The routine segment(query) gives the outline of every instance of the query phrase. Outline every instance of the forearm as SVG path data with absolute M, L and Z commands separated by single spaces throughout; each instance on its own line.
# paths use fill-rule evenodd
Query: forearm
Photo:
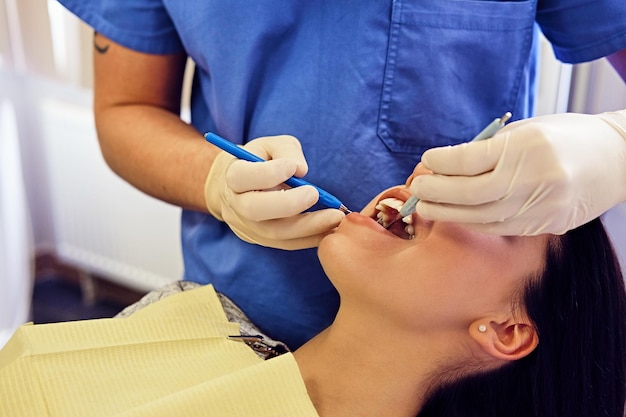
M 182 83 L 187 58 L 185 54 L 154 55 L 137 52 L 117 44 L 104 36 L 96 34 L 94 38 L 94 110 L 99 141 L 103 156 L 108 164 L 119 176 L 145 193 L 162 200 L 182 207 L 207 212 L 203 190 L 206 177 L 217 150 L 205 142 L 200 133 L 179 118 Z
M 182 121 L 177 115 L 167 110 L 149 105 L 133 104 L 125 104 L 107 107 L 96 112 L 96 125 L 102 153 L 108 165 L 121 177 L 142 191 L 156 198 L 186 208 L 206 212 L 203 188 L 206 177 L 217 149 L 207 144 L 200 133 L 191 126 Z

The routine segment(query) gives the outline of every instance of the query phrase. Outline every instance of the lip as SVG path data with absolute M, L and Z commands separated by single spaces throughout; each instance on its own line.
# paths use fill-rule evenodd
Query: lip
M 393 197 L 405 202 L 411 197 L 411 196 L 410 192 L 405 188 L 400 187 L 396 188 L 393 188 L 384 192 L 379 198 L 378 201 L 379 202 L 384 199 Z

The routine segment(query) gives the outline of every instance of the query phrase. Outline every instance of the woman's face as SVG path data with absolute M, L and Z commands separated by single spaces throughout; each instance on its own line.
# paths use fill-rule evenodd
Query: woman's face
M 410 195 L 405 187 L 394 187 L 382 193 L 359 213 L 349 214 L 334 233 L 324 239 L 319 246 L 319 257 L 327 274 L 340 293 L 343 304 L 355 301 L 366 304 L 369 309 L 377 309 L 410 326 L 466 326 L 474 320 L 498 312 L 510 310 L 515 293 L 529 277 L 541 271 L 545 257 L 547 236 L 523 237 L 506 237 L 480 233 L 455 223 L 433 222 L 412 214 L 414 237 L 408 240 L 401 221 L 394 227 L 395 233 L 385 229 L 375 221 L 382 199 L 394 198 L 404 202 Z M 396 210 L 386 209 L 392 216 Z

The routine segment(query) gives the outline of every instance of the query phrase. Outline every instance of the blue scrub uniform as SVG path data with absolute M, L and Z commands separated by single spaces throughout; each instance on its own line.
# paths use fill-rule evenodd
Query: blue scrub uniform
M 403 0 L 281 1 L 274 0 L 60 0 L 64 5 L 99 32 L 118 43 L 141 52 L 160 54 L 186 51 L 196 64 L 192 98 L 192 122 L 201 134 L 210 130 L 239 144 L 257 137 L 281 134 L 292 134 L 300 140 L 310 168 L 306 179 L 337 195 L 351 210 L 359 210 L 383 188 L 404 182 L 427 148 L 467 141 L 495 118 L 510 110 L 516 120 L 533 115 L 538 26 L 553 43 L 557 58 L 570 63 L 596 59 L 626 47 L 626 2 L 622 0 L 531 0 L 527 1 Z M 227 225 L 199 212 L 182 212 L 182 239 L 186 280 L 212 284 L 236 302 L 265 332 L 295 348 L 332 322 L 339 298 L 320 267 L 315 249 L 291 252 L 247 244 L 235 236 Z

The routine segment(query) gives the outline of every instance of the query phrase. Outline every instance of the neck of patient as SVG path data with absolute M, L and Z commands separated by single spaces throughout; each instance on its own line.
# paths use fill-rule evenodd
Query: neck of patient
M 415 416 L 421 408 L 429 390 L 436 382 L 433 376 L 439 374 L 437 367 L 440 363 L 462 362 L 468 342 L 462 330 L 447 330 L 438 334 L 421 334 L 374 315 L 364 318 L 362 314 L 356 314 L 340 310 L 334 323 L 328 328 L 296 351 L 295 355 L 309 395 L 320 417 L 369 416 Z

